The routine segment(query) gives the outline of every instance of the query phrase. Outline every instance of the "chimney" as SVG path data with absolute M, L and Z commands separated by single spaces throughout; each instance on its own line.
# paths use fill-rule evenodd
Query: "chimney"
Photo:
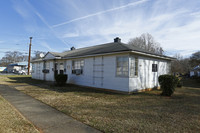
M 71 50 L 75 50 L 75 49 L 74 45 L 72 48 L 71 46 Z
M 118 37 L 117 36 L 114 40 L 115 44 L 117 41 L 117 43 L 121 43 L 121 39 Z

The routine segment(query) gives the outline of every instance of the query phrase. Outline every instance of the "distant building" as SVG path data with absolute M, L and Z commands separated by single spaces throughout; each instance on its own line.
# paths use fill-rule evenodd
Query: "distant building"
M 200 65 L 199 65 L 195 67 L 190 71 L 190 77 L 195 76 L 196 76 L 200 77 Z
M 7 68 L 6 70 L 6 67 L 0 67 L 0 72 L 6 72 Z
M 28 69 L 28 62 L 16 62 L 18 63 L 13 63 L 8 65 L 7 68 L 7 72 L 10 73 L 16 73 L 20 71 L 20 70 L 24 70 L 27 71 Z

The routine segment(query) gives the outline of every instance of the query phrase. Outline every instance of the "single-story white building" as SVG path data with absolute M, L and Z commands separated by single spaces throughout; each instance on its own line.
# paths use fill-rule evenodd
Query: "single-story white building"
M 171 63 L 172 58 L 170 57 L 150 53 L 136 47 L 121 43 L 121 39 L 117 37 L 114 40 L 114 42 L 93 46 L 79 49 L 71 48 L 71 50 L 61 53 L 52 52 L 48 52 L 42 59 L 32 61 L 32 78 L 37 79 L 49 81 L 55 81 L 54 75 L 59 74 L 68 74 L 68 79 L 67 83 L 97 88 L 107 89 L 112 90 L 126 92 L 140 91 L 144 89 L 151 88 L 159 86 L 158 79 L 159 75 L 167 74 L 170 73 Z

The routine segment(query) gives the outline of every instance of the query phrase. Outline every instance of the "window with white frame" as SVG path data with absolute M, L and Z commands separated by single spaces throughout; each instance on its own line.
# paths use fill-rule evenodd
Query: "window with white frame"
M 73 60 L 72 63 L 72 74 L 83 74 L 84 60 L 83 59 L 81 60 Z
M 129 64 L 128 58 L 129 60 L 128 56 L 119 56 L 118 58 L 117 56 L 116 63 L 116 74 L 117 76 L 128 77 L 129 75 L 129 67 L 128 62 Z
M 44 62 L 43 67 L 43 68 L 42 72 L 45 73 L 49 73 L 49 71 L 50 63 L 48 62 Z
M 130 59 L 130 77 L 138 76 L 138 57 L 135 57 L 131 56 Z
M 50 66 L 50 62 L 46 62 L 45 67 L 45 69 L 49 70 Z
M 60 74 L 64 74 L 64 64 L 62 63 L 58 64 L 60 65 Z

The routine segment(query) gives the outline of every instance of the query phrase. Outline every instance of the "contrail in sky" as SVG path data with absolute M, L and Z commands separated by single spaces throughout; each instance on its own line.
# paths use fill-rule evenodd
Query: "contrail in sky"
M 71 46 L 65 42 L 62 38 L 58 36 L 54 30 L 47 22 L 41 14 L 34 9 L 36 8 L 32 8 L 34 7 L 27 1 L 26 1 L 29 6 L 30 6 L 32 10 L 40 19 L 53 33 L 55 36 L 56 37 L 66 45 L 69 47 Z M 45 45 L 46 47 L 48 44 Z M 50 48 L 50 46 L 47 47 Z M 55 50 L 54 49 L 54 51 L 55 51 Z M 44 46 L 44 45 L 43 45 L 43 46 Z
M 96 13 L 81 17 L 67 21 L 59 24 L 53 25 L 52 28 L 54 28 L 64 25 L 71 23 L 76 21 L 85 19 L 91 17 L 99 15 L 110 12 L 121 9 L 132 6 L 135 6 L 146 2 L 150 0 L 142 0 L 140 1 L 129 3 L 129 4 L 114 8 L 103 11 L 101 11 Z

